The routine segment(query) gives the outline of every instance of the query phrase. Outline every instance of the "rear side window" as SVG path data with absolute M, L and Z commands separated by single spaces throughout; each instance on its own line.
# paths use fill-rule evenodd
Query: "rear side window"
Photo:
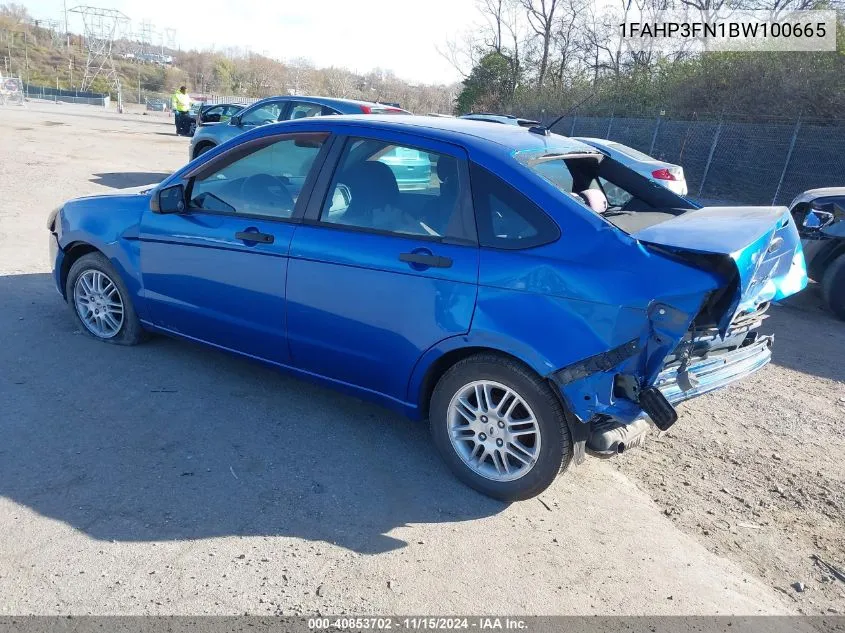
M 472 163 L 470 169 L 473 203 L 476 215 L 479 242 L 481 246 L 503 249 L 522 249 L 535 247 L 556 241 L 560 236 L 560 231 L 556 223 L 536 205 L 500 178 L 484 168 Z

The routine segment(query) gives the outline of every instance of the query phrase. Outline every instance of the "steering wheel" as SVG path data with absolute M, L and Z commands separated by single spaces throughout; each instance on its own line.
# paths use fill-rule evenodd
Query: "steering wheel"
M 239 194 L 243 212 L 258 211 L 286 217 L 292 214 L 295 205 L 295 201 L 286 187 L 283 180 L 267 174 L 262 173 L 249 176 L 242 181 Z

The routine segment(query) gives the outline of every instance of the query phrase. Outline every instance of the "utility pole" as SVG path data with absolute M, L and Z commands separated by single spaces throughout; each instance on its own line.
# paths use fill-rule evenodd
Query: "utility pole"
M 28 84 L 30 83 L 29 78 L 28 55 L 28 31 L 25 27 L 24 31 L 25 49 L 25 65 L 26 83 Z
M 66 47 L 69 51 L 70 47 L 70 36 L 68 22 L 68 13 L 66 0 L 63 0 L 64 15 L 65 21 Z

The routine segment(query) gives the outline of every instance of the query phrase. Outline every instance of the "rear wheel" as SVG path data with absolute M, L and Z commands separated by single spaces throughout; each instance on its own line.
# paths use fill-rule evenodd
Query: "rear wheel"
M 573 451 L 563 408 L 547 382 L 516 361 L 491 354 L 481 354 L 462 360 L 448 370 L 438 382 L 431 399 L 430 422 L 434 441 L 443 458 L 458 478 L 471 487 L 488 496 L 508 502 L 530 498 L 544 491 L 568 465 Z
M 841 254 L 828 266 L 824 274 L 821 282 L 823 295 L 825 301 L 835 315 L 839 318 L 845 320 L 845 254 Z
M 71 266 L 66 283 L 66 294 L 70 306 L 77 321 L 88 334 L 101 341 L 121 345 L 135 345 L 146 337 L 131 301 L 128 290 L 117 272 L 107 259 L 101 253 L 90 253 L 80 258 Z

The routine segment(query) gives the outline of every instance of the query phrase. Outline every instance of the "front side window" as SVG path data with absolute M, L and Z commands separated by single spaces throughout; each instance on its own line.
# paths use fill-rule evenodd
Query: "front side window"
M 241 124 L 250 126 L 261 125 L 277 122 L 284 107 L 284 102 L 269 102 L 253 110 L 246 112 L 241 118 Z
M 451 238 L 459 240 L 472 240 L 472 227 L 466 226 L 466 185 L 463 181 L 461 162 L 456 157 L 412 147 L 370 139 L 351 139 L 345 147 L 321 214 L 321 222 L 378 231 L 435 238 Z
M 326 136 L 310 134 L 293 136 L 274 141 L 218 169 L 210 174 L 195 178 L 191 185 L 189 209 L 206 211 L 255 215 L 284 219 L 291 217 L 305 180 L 310 173 Z

